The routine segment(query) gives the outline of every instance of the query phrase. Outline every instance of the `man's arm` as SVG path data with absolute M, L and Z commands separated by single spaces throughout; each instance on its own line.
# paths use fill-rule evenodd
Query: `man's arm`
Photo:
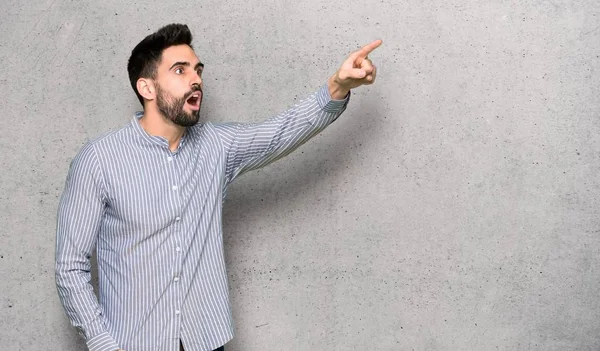
M 263 167 L 289 154 L 321 131 L 332 122 L 345 110 L 349 96 L 342 100 L 332 100 L 329 95 L 327 86 L 323 85 L 317 92 L 306 98 L 284 112 L 279 114 L 260 123 L 252 124 L 232 123 L 217 126 L 225 146 L 227 153 L 226 172 L 227 184 L 243 173 Z
M 243 173 L 262 167 L 279 159 L 290 153 L 321 131 L 338 117 L 346 108 L 351 90 L 361 85 L 371 84 L 375 81 L 376 69 L 366 56 L 382 43 L 378 40 L 353 53 L 346 59 L 338 70 L 318 92 L 303 100 L 290 109 L 259 124 L 226 124 L 218 127 L 224 140 L 227 153 L 227 163 L 226 174 L 228 183 Z
M 85 339 L 90 351 L 114 351 L 120 348 L 107 332 L 101 310 L 91 284 L 91 269 L 90 258 L 96 243 L 99 229 L 105 208 L 105 191 L 102 174 L 96 154 L 92 144 L 87 144 L 72 161 L 61 200 L 59 205 L 57 225 L 56 260 L 55 272 L 56 276 L 56 283 L 60 299 L 72 324 Z

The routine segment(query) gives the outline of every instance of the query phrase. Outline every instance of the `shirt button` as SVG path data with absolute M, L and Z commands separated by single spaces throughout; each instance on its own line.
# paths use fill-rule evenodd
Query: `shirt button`
M 167 159 L 170 163 L 173 159 L 172 157 L 168 157 Z
M 174 277 L 174 281 L 177 282 L 178 282 L 180 278 L 178 277 Z
M 179 310 L 175 310 L 175 314 L 178 315 L 180 314 L 180 311 Z
M 176 221 L 180 221 L 182 219 L 180 217 L 176 217 L 175 219 Z
M 176 247 L 175 251 L 176 250 L 178 252 L 182 251 L 181 250 L 181 248 L 180 247 Z
M 175 192 L 178 188 L 176 185 L 173 185 L 172 188 Z

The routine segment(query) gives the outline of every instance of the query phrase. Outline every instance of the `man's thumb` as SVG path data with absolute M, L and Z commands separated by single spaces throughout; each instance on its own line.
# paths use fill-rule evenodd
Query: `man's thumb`
M 360 69 L 348 69 L 340 72 L 339 76 L 341 80 L 352 79 L 362 79 L 366 76 L 366 72 L 364 70 Z

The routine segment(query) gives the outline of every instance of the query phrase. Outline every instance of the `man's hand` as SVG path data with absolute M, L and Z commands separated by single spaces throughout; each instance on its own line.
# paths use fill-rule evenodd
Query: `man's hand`
M 350 90 L 357 87 L 374 83 L 376 76 L 376 68 L 368 57 L 370 53 L 382 44 L 382 40 L 376 40 L 349 55 L 335 74 L 328 80 L 328 86 L 331 97 L 335 100 L 340 100 L 344 99 Z

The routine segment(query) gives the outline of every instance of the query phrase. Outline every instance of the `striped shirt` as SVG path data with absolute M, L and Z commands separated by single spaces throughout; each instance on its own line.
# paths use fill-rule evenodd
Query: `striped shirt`
M 176 151 L 172 152 L 165 138 L 148 135 L 138 122 L 143 113 L 137 112 L 129 125 L 87 143 L 72 161 L 58 209 L 56 259 L 56 280 L 59 296 L 71 322 L 85 339 L 90 351 L 112 351 L 120 348 L 129 351 L 179 351 L 180 340 L 186 351 L 212 350 L 223 345 L 233 337 L 233 326 L 223 248 L 222 223 L 222 206 L 228 185 L 241 174 L 264 166 L 288 154 L 329 125 L 346 109 L 349 96 L 344 100 L 332 100 L 325 84 L 319 90 L 286 111 L 261 123 L 251 124 L 213 124 L 209 122 L 187 128 Z M 99 288 L 97 299 L 90 282 L 90 258 L 95 247 L 97 255 Z

